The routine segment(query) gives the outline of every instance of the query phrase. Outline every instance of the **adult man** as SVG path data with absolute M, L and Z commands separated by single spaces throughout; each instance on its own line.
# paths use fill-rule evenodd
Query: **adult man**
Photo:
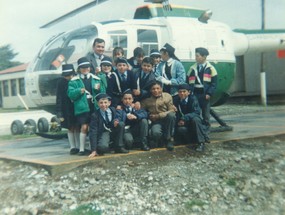
M 92 74 L 96 74 L 100 72 L 101 70 L 100 66 L 101 62 L 101 61 L 104 57 L 105 46 L 105 42 L 104 40 L 100 38 L 96 38 L 93 43 L 93 52 L 88 53 L 86 57 L 88 57 L 87 58 L 91 64 L 91 72 Z
M 152 122 L 151 127 L 151 132 L 150 136 L 153 142 L 153 144 L 157 144 L 161 141 L 165 144 L 167 149 L 171 152 L 174 148 L 173 143 L 173 135 L 175 123 L 175 111 L 171 95 L 162 91 L 162 87 L 160 82 L 154 81 L 150 88 L 151 96 L 141 102 L 142 108 L 146 109 L 149 113 L 149 118 Z

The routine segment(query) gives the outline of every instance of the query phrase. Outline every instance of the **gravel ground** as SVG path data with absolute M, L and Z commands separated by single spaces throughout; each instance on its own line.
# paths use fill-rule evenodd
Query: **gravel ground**
M 82 167 L 61 176 L 50 176 L 47 171 L 26 165 L 13 162 L 0 161 L 0 214 L 107 214 L 150 214 L 175 214 L 180 215 L 187 214 L 266 214 L 270 215 L 279 214 L 285 214 L 285 136 L 277 138 L 213 144 L 208 144 L 206 152 L 201 154 L 183 146 L 174 152 L 163 151 L 154 154 L 147 153 L 134 159 L 124 156 L 124 158 L 107 161 L 99 166 L 89 165 Z M 222 114 L 240 114 L 247 112 L 279 110 L 285 110 L 284 106 L 275 106 L 269 107 L 229 105 L 214 109 Z M 239 111 L 242 106 L 243 112 Z

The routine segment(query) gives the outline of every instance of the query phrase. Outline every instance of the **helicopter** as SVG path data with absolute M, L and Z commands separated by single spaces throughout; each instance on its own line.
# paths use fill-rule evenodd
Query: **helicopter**
M 55 98 L 57 81 L 61 74 L 61 66 L 64 64 L 72 64 L 76 67 L 77 60 L 92 50 L 92 44 L 95 38 L 103 38 L 105 41 L 105 55 L 112 56 L 112 51 L 115 47 L 119 46 L 123 48 L 125 52 L 125 56 L 128 57 L 136 47 L 142 47 L 145 53 L 150 53 L 151 49 L 160 49 L 165 43 L 169 43 L 176 49 L 175 53 L 181 61 L 187 72 L 191 66 L 195 63 L 195 48 L 200 47 L 204 47 L 208 49 L 210 54 L 207 60 L 213 64 L 218 73 L 218 83 L 216 91 L 214 95 L 211 99 L 211 105 L 216 106 L 224 104 L 230 96 L 229 90 L 235 78 L 236 64 L 236 57 L 251 52 L 262 52 L 278 50 L 285 48 L 285 30 L 261 30 L 257 31 L 243 30 L 238 30 L 232 31 L 229 26 L 223 23 L 211 20 L 212 11 L 171 4 L 166 0 L 147 0 L 148 4 L 138 7 L 135 12 L 133 19 L 128 20 L 124 19 L 101 21 L 103 22 L 95 22 L 80 28 L 66 32 L 61 33 L 51 38 L 43 45 L 33 61 L 29 64 L 25 75 L 26 91 L 32 101 L 39 107 L 49 112 L 53 113 L 55 108 Z M 42 28 L 48 27 L 72 16 L 76 13 L 104 2 L 108 0 L 95 0 L 77 9 L 42 26 Z M 224 124 L 212 110 L 211 115 L 222 125 Z

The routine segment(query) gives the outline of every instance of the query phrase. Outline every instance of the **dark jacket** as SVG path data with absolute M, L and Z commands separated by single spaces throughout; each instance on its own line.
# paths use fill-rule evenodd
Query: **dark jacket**
M 141 94 L 134 99 L 137 101 L 141 101 L 141 100 L 146 98 L 150 96 L 150 89 L 151 85 L 155 80 L 155 74 L 152 72 L 151 72 L 143 79 L 142 80 L 142 75 L 143 71 L 141 69 L 135 74 L 136 78 L 138 87 L 138 89 L 140 89 Z
M 95 71 L 97 67 L 100 67 L 100 65 L 98 65 L 96 60 L 95 57 L 94 52 L 89 52 L 86 56 L 86 57 L 89 61 L 91 64 L 91 68 L 90 72 L 93 74 L 95 74 Z M 102 55 L 101 58 L 102 59 L 106 56 L 104 55 Z
M 122 105 L 122 111 L 118 112 L 118 117 L 126 124 L 124 125 L 128 125 L 132 126 L 133 125 L 140 120 L 145 119 L 149 118 L 148 117 L 148 114 L 146 110 L 145 109 L 141 109 L 137 110 L 133 108 L 132 109 L 131 115 L 132 114 L 133 114 L 138 118 L 135 120 L 128 120 L 127 117 L 128 111 L 127 111 L 125 106 Z
M 100 109 L 96 110 L 91 116 L 91 121 L 89 127 L 89 133 L 91 150 L 94 151 L 97 149 L 98 141 L 99 141 L 101 137 L 103 132 L 106 131 L 106 127 L 110 129 L 111 131 L 114 127 L 114 121 L 117 120 L 121 121 L 119 117 L 118 116 L 116 109 L 112 107 L 109 107 L 112 113 L 112 121 L 107 126 L 102 115 L 101 114 Z
M 178 97 L 177 96 L 174 100 L 174 104 L 177 109 L 176 116 L 176 118 L 177 122 L 181 120 L 186 121 L 184 122 L 190 121 L 195 117 L 200 117 L 201 110 L 197 99 L 195 95 L 190 95 L 189 94 L 187 103 L 184 106 L 181 102 L 180 98 Z
M 112 73 L 111 77 L 108 83 L 107 92 L 108 95 L 111 96 L 112 100 L 112 106 L 115 107 L 120 103 L 124 91 L 126 91 L 127 89 L 134 90 L 132 89 L 137 89 L 137 83 L 135 75 L 132 71 L 128 70 L 127 71 L 127 79 L 125 83 L 122 83 L 119 72 L 117 70 L 113 73 Z

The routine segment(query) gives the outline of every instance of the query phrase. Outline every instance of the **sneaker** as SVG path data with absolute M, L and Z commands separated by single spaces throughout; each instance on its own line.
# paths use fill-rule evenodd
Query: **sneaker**
M 205 144 L 203 143 L 199 143 L 198 147 L 196 149 L 197 152 L 203 152 L 205 149 Z

